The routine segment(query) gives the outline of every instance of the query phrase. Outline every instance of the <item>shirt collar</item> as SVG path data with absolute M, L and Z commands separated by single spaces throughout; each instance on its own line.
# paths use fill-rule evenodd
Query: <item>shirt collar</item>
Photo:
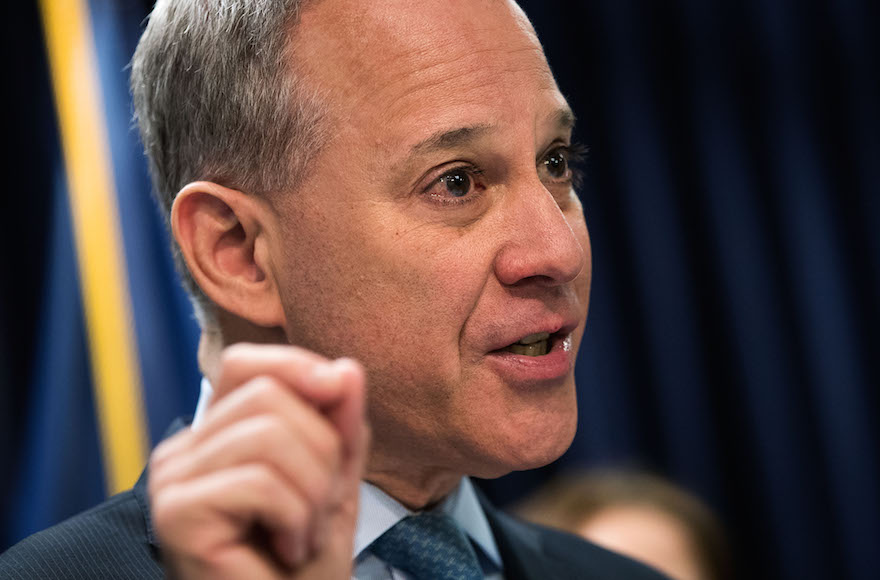
M 353 559 L 357 558 L 371 543 L 402 519 L 414 513 L 377 487 L 362 480 L 360 487 L 359 511 L 354 540 Z M 501 558 L 487 519 L 470 480 L 464 476 L 456 488 L 436 509 L 452 517 L 458 525 L 495 565 L 501 570 Z M 200 394 L 191 427 L 196 428 L 203 420 L 204 414 L 213 396 L 213 388 L 207 378 L 203 377 L 200 386 Z
M 200 384 L 200 394 L 193 417 L 191 427 L 195 429 L 204 419 L 205 412 L 213 397 L 213 389 L 209 380 L 205 377 L 203 377 Z
M 367 482 L 361 482 L 360 489 L 359 511 L 353 546 L 353 559 L 359 557 L 369 545 L 402 519 L 414 513 L 377 487 Z M 487 519 L 470 480 L 464 477 L 450 495 L 435 510 L 449 515 L 468 536 L 482 551 L 487 558 L 501 570 L 502 565 L 501 558 Z

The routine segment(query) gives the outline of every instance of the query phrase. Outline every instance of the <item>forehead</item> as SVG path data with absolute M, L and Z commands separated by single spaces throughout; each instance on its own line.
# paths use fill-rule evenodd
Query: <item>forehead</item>
M 429 125 L 504 123 L 498 116 L 523 114 L 523 107 L 535 109 L 542 101 L 552 114 L 564 105 L 531 24 L 516 4 L 505 0 L 438 0 L 414 2 L 407 0 L 321 0 L 303 12 L 293 46 L 296 63 L 325 98 L 338 122 L 362 131 L 381 121 L 384 135 L 394 132 L 393 120 L 405 120 L 409 131 Z

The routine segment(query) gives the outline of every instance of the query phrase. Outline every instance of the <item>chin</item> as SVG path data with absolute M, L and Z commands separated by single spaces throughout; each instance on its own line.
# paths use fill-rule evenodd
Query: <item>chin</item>
M 575 417 L 573 421 L 557 423 L 557 428 L 540 436 L 532 438 L 525 444 L 519 448 L 515 466 L 512 470 L 518 471 L 522 470 L 537 469 L 555 461 L 567 451 L 573 440 L 576 432 L 577 422 Z
M 543 417 L 540 422 L 523 423 L 509 422 L 497 430 L 494 437 L 487 439 L 487 444 L 482 450 L 482 461 L 471 475 L 486 479 L 498 478 L 513 471 L 521 471 L 540 468 L 554 461 L 566 452 L 573 440 L 577 427 L 577 411 L 563 416 Z

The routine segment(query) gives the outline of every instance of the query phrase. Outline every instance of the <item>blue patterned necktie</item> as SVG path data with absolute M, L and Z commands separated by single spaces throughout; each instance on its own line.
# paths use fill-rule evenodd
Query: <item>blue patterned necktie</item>
M 391 528 L 370 545 L 370 550 L 381 559 L 393 567 L 404 571 L 411 575 L 414 580 L 481 580 L 483 576 L 477 557 L 467 537 L 451 518 L 444 514 L 423 513 L 418 515 L 406 517 Z

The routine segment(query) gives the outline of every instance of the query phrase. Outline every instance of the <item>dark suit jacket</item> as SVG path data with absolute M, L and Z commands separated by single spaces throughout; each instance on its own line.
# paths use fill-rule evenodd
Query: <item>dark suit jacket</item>
M 133 489 L 117 495 L 100 505 L 22 541 L 0 555 L 0 578 L 7 580 L 77 580 L 96 579 L 105 580 L 159 579 L 165 576 L 160 561 L 160 548 L 151 524 L 145 472 Z M 662 576 L 639 564 L 568 534 L 520 521 L 499 511 L 481 495 L 480 499 L 494 534 L 504 565 L 505 580 L 662 580 Z

